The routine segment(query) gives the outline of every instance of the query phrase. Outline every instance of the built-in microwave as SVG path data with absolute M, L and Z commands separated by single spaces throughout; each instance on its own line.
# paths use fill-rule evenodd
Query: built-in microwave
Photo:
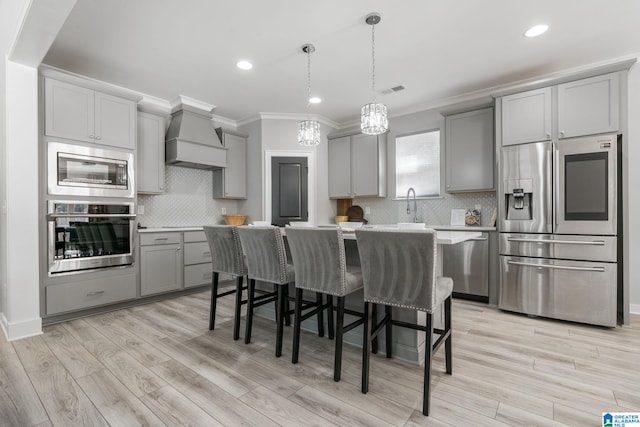
M 48 194 L 54 195 L 90 196 L 103 197 L 133 198 L 135 194 L 134 171 L 133 173 L 134 157 L 132 152 L 109 150 L 98 148 L 54 142 L 48 142 Z

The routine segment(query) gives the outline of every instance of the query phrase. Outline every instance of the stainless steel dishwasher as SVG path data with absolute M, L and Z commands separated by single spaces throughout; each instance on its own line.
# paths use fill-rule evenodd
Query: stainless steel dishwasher
M 457 244 L 443 246 L 443 275 L 453 279 L 453 296 L 457 297 L 479 301 L 488 302 L 489 298 L 489 238 L 488 233 L 483 232 L 480 237 L 476 238 Z

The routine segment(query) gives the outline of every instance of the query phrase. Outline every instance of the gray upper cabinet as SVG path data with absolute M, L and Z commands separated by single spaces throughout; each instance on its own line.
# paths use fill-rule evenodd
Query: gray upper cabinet
M 564 138 L 619 131 L 619 73 L 612 73 L 558 85 L 558 138 Z
M 620 127 L 620 72 L 607 74 L 573 81 L 557 85 L 501 97 L 502 119 L 502 145 L 509 145 L 598 134 L 618 131 Z
M 386 134 L 380 135 L 372 135 L 356 134 L 328 140 L 329 162 L 329 198 L 380 197 L 386 197 Z
M 246 171 L 247 139 L 248 135 L 234 131 L 221 128 L 217 128 L 216 131 L 222 143 L 227 149 L 227 167 L 213 170 L 213 198 L 247 199 Z
M 494 122 L 493 108 L 485 108 L 479 110 L 447 116 L 445 120 L 446 126 L 445 143 L 446 151 L 446 192 L 486 191 L 494 189 Z
M 511 145 L 532 142 L 551 140 L 552 134 L 552 87 L 544 88 L 506 96 L 502 98 L 502 145 Z
M 164 193 L 165 189 L 164 185 L 165 177 L 165 121 L 164 117 L 142 112 L 138 112 L 137 130 L 137 189 L 138 193 L 149 194 L 159 194 Z
M 328 175 L 329 183 L 329 194 L 330 198 L 348 198 L 352 197 L 351 192 L 351 136 L 344 137 L 328 140 L 328 165 L 329 171 Z
M 45 134 L 51 136 L 106 145 L 121 148 L 136 149 L 136 105 L 133 101 L 61 81 L 45 77 Z

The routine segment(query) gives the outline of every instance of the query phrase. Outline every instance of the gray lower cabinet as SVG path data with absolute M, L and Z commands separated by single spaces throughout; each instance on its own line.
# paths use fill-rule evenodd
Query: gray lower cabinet
M 329 139 L 328 144 L 329 169 L 328 173 L 330 198 L 381 197 L 386 197 L 386 134 L 376 135 L 355 134 Z
M 186 288 L 209 284 L 211 283 L 212 275 L 211 254 L 206 237 L 203 231 L 190 231 L 184 233 L 183 239 L 184 241 L 184 287 Z
M 183 264 L 181 248 L 181 233 L 177 232 L 168 232 L 166 233 L 149 233 L 141 234 L 140 239 L 140 293 L 142 296 L 182 289 L 183 277 Z
M 246 172 L 247 139 L 248 135 L 234 131 L 221 128 L 217 128 L 216 130 L 224 147 L 227 148 L 227 167 L 217 169 L 213 171 L 213 198 L 247 199 Z
M 125 268 L 108 271 L 85 274 L 81 274 L 52 278 L 50 283 L 45 287 L 46 316 L 50 316 L 114 303 L 127 300 L 131 300 L 137 297 L 135 268 Z
M 159 194 L 164 193 L 165 171 L 165 121 L 164 117 L 142 112 L 138 112 L 137 135 L 137 168 L 136 172 L 137 188 L 138 193 L 149 194 Z
M 446 128 L 445 138 L 446 144 L 446 192 L 486 191 L 494 189 L 494 121 L 493 108 L 485 108 L 483 109 L 447 116 L 445 120 Z

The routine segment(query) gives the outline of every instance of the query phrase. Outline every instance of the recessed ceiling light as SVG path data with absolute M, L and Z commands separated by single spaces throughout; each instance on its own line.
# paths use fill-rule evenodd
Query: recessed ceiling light
M 310 103 L 313 104 L 317 104 L 322 102 L 321 98 L 317 97 L 311 97 L 309 100 Z
M 532 27 L 527 30 L 524 34 L 527 37 L 535 37 L 540 35 L 544 33 L 549 29 L 548 25 L 544 24 L 540 24 Z
M 253 65 L 248 61 L 244 60 L 240 60 L 242 61 L 237 62 L 236 66 L 240 69 L 244 70 L 248 70 L 252 69 Z

